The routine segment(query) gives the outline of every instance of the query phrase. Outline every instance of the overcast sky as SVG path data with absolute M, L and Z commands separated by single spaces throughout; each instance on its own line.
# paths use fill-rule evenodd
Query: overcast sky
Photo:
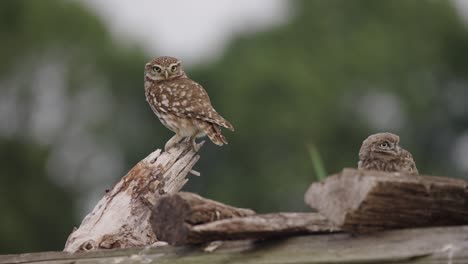
M 214 58 L 222 52 L 231 38 L 237 33 L 248 31 L 256 31 L 287 22 L 293 12 L 292 1 L 282 0 L 145 0 L 77 0 L 84 3 L 101 17 L 116 38 L 132 43 L 136 43 L 144 48 L 147 52 L 155 57 L 162 55 L 170 55 L 178 57 L 189 63 L 204 59 Z M 468 0 L 452 0 L 456 5 L 459 13 L 468 25 Z
M 88 6 L 98 14 L 117 38 L 125 40 L 132 40 L 140 45 L 153 56 L 168 55 L 179 57 L 186 62 L 195 62 L 201 59 L 209 59 L 219 55 L 232 37 L 239 32 L 264 30 L 266 28 L 286 22 L 290 16 L 291 12 L 290 1 L 284 0 L 211 0 L 196 1 L 192 0 L 140 0 L 136 1 L 124 0 L 79 0 Z
M 453 0 L 454 3 L 457 8 L 457 10 L 459 14 L 462 18 L 464 21 L 465 25 L 468 25 L 468 0 Z

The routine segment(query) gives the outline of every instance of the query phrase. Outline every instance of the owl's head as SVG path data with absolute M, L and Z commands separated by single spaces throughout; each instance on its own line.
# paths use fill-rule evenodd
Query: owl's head
M 399 145 L 400 138 L 396 135 L 391 133 L 377 133 L 370 136 L 364 140 L 359 153 L 359 159 L 363 160 L 370 157 L 379 157 L 383 158 L 387 157 L 391 157 L 399 155 L 402 149 Z
M 180 77 L 186 75 L 182 69 L 181 65 L 181 61 L 173 57 L 163 56 L 164 57 L 159 57 L 149 62 L 145 66 L 145 78 L 148 78 L 154 81 L 168 80 Z

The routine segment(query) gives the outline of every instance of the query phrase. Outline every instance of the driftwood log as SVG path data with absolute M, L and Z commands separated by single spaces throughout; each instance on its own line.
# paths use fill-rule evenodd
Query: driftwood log
M 350 169 L 344 169 L 341 173 L 328 177 L 324 181 L 312 184 L 305 195 L 305 203 L 316 209 L 335 224 L 346 230 L 356 232 L 367 232 L 385 229 L 438 226 L 463 225 L 468 224 L 468 182 L 458 179 L 428 176 L 412 176 L 381 172 Z
M 191 193 L 178 193 L 170 195 L 166 195 L 158 199 L 154 207 L 151 223 L 154 232 L 158 234 L 158 238 L 173 245 L 198 244 L 219 240 L 258 239 L 312 233 L 328 233 L 339 230 L 321 215 L 314 213 L 286 213 L 264 214 L 254 214 L 253 210 L 232 207 L 212 200 L 206 199 Z
M 190 145 L 184 142 L 167 152 L 155 151 L 136 165 L 100 200 L 91 213 L 86 216 L 79 227 L 71 233 L 67 240 L 64 251 L 69 252 L 87 251 L 99 249 L 125 248 L 137 246 L 146 246 L 155 243 L 157 239 L 151 228 L 149 221 L 153 205 L 158 197 L 165 194 L 178 192 L 188 180 L 186 177 L 200 157 L 194 152 Z

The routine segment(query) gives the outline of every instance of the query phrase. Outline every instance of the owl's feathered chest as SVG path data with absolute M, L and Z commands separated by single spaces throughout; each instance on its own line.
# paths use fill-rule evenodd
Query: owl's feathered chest
M 174 119 L 183 122 L 188 122 L 194 124 L 194 126 L 199 126 L 205 122 L 225 127 L 233 130 L 232 125 L 219 115 L 212 106 L 208 95 L 201 85 L 187 78 L 177 78 L 177 79 L 158 81 L 145 80 L 145 92 L 147 100 L 154 112 L 159 118 L 164 125 L 175 132 L 175 126 L 181 125 L 177 123 L 172 125 L 170 119 Z
M 387 158 L 377 157 L 368 157 L 363 159 L 358 162 L 358 169 L 375 170 L 389 172 L 401 172 L 411 174 L 418 174 L 418 171 L 412 158 L 401 156 L 385 157 Z
M 170 111 L 177 115 L 178 113 L 183 112 L 182 110 L 190 107 L 190 102 L 194 99 L 199 97 L 196 90 L 193 89 L 192 85 L 185 80 L 181 78 L 181 79 L 162 81 L 154 82 L 145 80 L 145 87 L 146 95 L 148 102 L 153 103 L 159 112 Z
M 369 170 L 376 170 L 381 171 L 392 172 L 399 171 L 400 169 L 401 160 L 398 158 L 391 159 L 371 158 L 366 158 L 366 159 L 359 161 L 358 167 Z
M 181 82 L 165 81 L 157 82 L 145 81 L 145 92 L 146 98 L 153 111 L 164 125 L 165 126 L 172 131 L 180 134 L 189 136 L 198 133 L 197 120 L 193 119 L 187 118 L 186 113 L 186 109 L 189 108 L 189 98 L 186 97 L 191 95 L 191 93 L 188 86 Z

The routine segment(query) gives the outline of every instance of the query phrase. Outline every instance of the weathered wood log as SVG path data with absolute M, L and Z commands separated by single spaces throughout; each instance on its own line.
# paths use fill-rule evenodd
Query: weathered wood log
M 56 264 L 83 264 L 98 263 L 102 264 L 131 263 L 175 263 L 179 264 L 214 263 L 245 264 L 264 263 L 279 264 L 285 263 L 292 264 L 307 263 L 311 264 L 326 263 L 354 264 L 359 263 L 376 264 L 387 263 L 410 264 L 468 264 L 468 243 L 467 239 L 468 226 L 451 227 L 423 228 L 383 231 L 376 233 L 356 236 L 345 233 L 299 236 L 292 237 L 285 239 L 275 239 L 263 241 L 227 241 L 213 253 L 204 253 L 193 246 L 185 247 L 155 247 L 135 248 L 120 250 L 103 250 L 73 254 L 69 254 L 62 252 L 47 252 L 0 256 L 0 264 L 22 263 L 35 264 L 51 263 Z
M 210 199 L 204 198 L 197 194 L 188 192 L 180 192 L 173 194 L 169 194 L 162 196 L 156 200 L 151 218 L 151 221 L 162 225 L 161 229 L 165 229 L 174 222 L 175 219 L 179 219 L 182 221 L 192 225 L 200 224 L 233 217 L 241 217 L 255 214 L 254 210 L 234 207 Z M 159 238 L 163 238 L 160 234 Z M 154 232 L 159 234 L 161 232 Z
M 192 226 L 186 240 L 182 244 L 193 244 L 202 243 L 219 240 L 266 239 L 291 236 L 295 235 L 312 234 L 322 234 L 339 232 L 340 230 L 323 216 L 317 213 L 273 213 L 269 214 L 258 214 L 250 216 L 220 220 L 200 225 Z
M 129 247 L 150 245 L 157 241 L 156 237 L 151 228 L 149 221 L 153 205 L 158 197 L 165 194 L 178 192 L 188 180 L 186 177 L 200 157 L 194 152 L 190 144 L 184 142 L 167 152 L 155 151 L 136 165 L 100 200 L 91 213 L 84 218 L 79 228 L 73 231 L 68 238 L 65 246 L 64 251 L 69 252 L 87 251 L 99 249 L 125 248 Z
M 468 224 L 468 182 L 463 180 L 443 177 L 423 176 L 410 176 L 397 173 L 389 173 L 349 169 L 344 169 L 341 173 L 328 177 L 324 181 L 312 184 L 305 195 L 305 203 L 316 209 L 328 219 L 345 230 L 356 232 L 368 232 L 385 229 L 416 227 L 463 225 Z
M 170 195 L 166 195 L 158 199 L 154 207 L 151 223 L 154 232 L 158 235 L 159 239 L 173 245 L 196 244 L 219 240 L 257 239 L 308 233 L 325 233 L 338 230 L 322 216 L 314 213 L 297 213 L 255 214 L 252 210 L 232 207 L 212 200 L 206 199 L 191 193 L 178 193 Z
M 185 239 L 189 239 L 190 230 L 192 226 L 205 223 L 228 218 L 245 216 L 255 214 L 254 210 L 233 207 L 213 200 L 207 199 L 193 193 L 184 192 L 180 192 L 175 194 L 164 195 L 157 200 L 154 206 L 152 215 L 150 219 L 151 225 L 155 234 L 158 234 L 158 239 L 173 244 L 181 244 L 176 242 Z

